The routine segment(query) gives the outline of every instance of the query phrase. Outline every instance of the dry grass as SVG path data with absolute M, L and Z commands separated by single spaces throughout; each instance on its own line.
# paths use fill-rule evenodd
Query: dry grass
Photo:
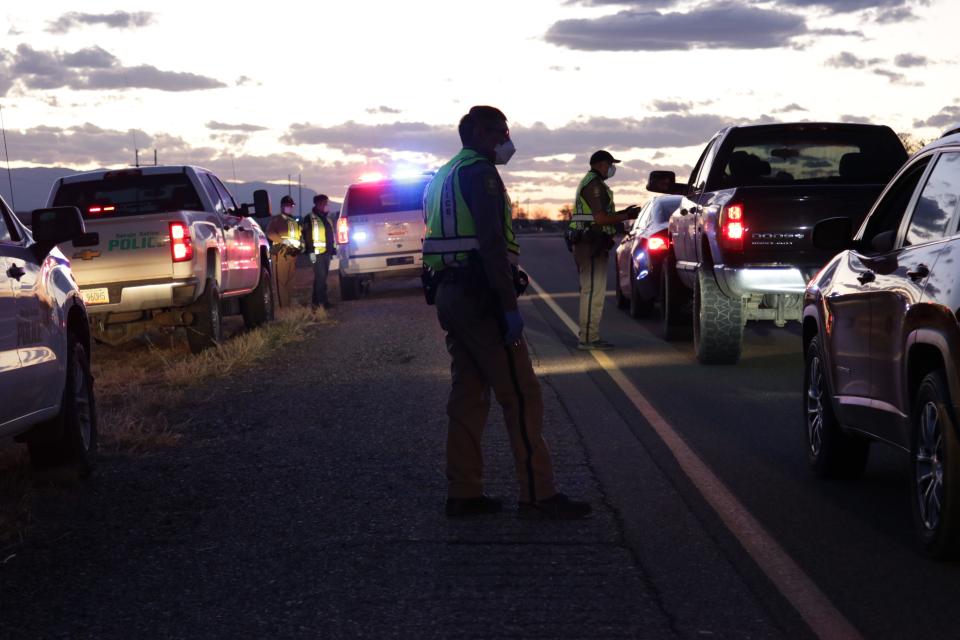
M 149 336 L 117 347 L 95 345 L 92 362 L 99 416 L 99 443 L 101 452 L 106 454 L 135 455 L 176 444 L 180 437 L 177 425 L 171 423 L 171 408 L 176 408 L 192 389 L 213 380 L 232 376 L 266 358 L 277 348 L 303 339 L 311 328 L 328 321 L 325 311 L 311 311 L 307 306 L 280 310 L 276 322 L 253 331 L 238 330 L 218 348 L 195 356 L 189 353 L 181 333 L 163 333 Z M 30 505 L 31 489 L 37 479 L 31 470 L 25 446 L 0 447 L 0 564 L 4 562 L 3 546 L 22 538 L 31 521 Z

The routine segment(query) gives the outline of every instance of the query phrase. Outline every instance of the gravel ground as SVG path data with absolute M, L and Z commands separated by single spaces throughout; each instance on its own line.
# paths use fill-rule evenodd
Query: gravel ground
M 334 323 L 319 328 L 304 342 L 286 348 L 270 363 L 204 389 L 188 406 L 170 407 L 170 422 L 186 426 L 179 446 L 141 456 L 106 458 L 92 479 L 74 488 L 41 490 L 34 503 L 36 524 L 28 541 L 0 569 L 0 638 L 256 637 L 483 638 L 664 638 L 676 635 L 648 580 L 627 547 L 617 514 L 608 507 L 576 430 L 549 386 L 545 386 L 547 433 L 563 490 L 592 500 L 598 512 L 585 522 L 542 522 L 517 519 L 512 461 L 497 408 L 486 433 L 488 492 L 504 497 L 508 510 L 495 517 L 450 522 L 443 516 L 445 413 L 449 361 L 433 310 L 423 305 L 412 279 L 379 282 L 371 299 L 338 305 L 331 313 Z

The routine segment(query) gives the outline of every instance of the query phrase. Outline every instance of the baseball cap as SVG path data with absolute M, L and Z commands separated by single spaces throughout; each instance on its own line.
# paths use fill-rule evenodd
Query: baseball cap
M 287 195 L 285 195 L 281 198 L 280 202 L 281 206 L 289 204 L 291 205 L 295 203 L 291 196 Z
M 613 163 L 618 163 L 622 162 L 618 159 L 615 159 L 608 151 L 604 150 L 598 150 L 591 155 L 589 163 L 592 165 L 597 162 L 605 161 Z

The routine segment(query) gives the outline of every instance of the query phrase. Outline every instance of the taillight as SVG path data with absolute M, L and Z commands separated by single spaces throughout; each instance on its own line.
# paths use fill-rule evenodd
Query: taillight
M 670 246 L 668 241 L 665 237 L 658 235 L 650 237 L 647 241 L 647 250 L 652 253 L 660 252 L 665 250 Z
M 744 210 L 742 204 L 732 204 L 724 207 L 721 212 L 720 219 L 721 240 L 723 247 L 733 250 L 742 250 L 746 231 L 744 214 Z
M 349 224 L 346 216 L 341 215 L 338 219 L 337 226 L 337 240 L 338 244 L 349 244 Z
M 182 262 L 191 260 L 193 256 L 193 248 L 188 228 L 183 222 L 170 222 L 169 227 L 170 242 L 172 258 L 173 262 Z
M 89 214 L 97 214 L 115 212 L 115 206 L 107 205 L 109 206 L 90 206 L 88 210 Z

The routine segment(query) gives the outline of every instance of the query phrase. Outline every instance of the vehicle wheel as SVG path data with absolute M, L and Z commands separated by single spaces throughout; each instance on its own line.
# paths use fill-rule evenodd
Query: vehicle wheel
M 630 286 L 628 300 L 629 313 L 631 317 L 636 319 L 650 316 L 653 311 L 653 305 L 652 301 L 641 298 L 636 289 L 635 278 L 632 265 L 630 266 Z
M 624 294 L 621 289 L 620 283 L 621 275 L 618 263 L 615 270 L 615 295 L 617 307 L 621 309 L 627 308 L 629 304 L 629 300 Z
M 740 360 L 743 337 L 742 300 L 728 297 L 722 292 L 711 274 L 702 270 L 698 270 L 694 294 L 694 308 L 693 319 L 694 345 L 697 358 L 701 364 L 717 364 L 726 365 L 735 364 Z
M 257 287 L 249 294 L 240 300 L 240 307 L 246 328 L 252 329 L 274 320 L 273 289 L 273 280 L 267 267 L 262 267 Z
M 28 436 L 27 441 L 32 465 L 38 469 L 73 464 L 83 476 L 92 470 L 97 447 L 97 416 L 93 380 L 89 365 L 89 357 L 83 344 L 71 330 L 68 334 L 67 367 L 65 385 L 60 414 L 48 422 L 33 429 Z
M 663 339 L 667 341 L 676 341 L 688 337 L 689 327 L 689 318 L 688 307 L 690 299 L 689 293 L 677 276 L 675 264 L 672 257 L 668 256 L 664 261 L 662 267 L 660 294 L 660 315 Z
M 347 276 L 339 274 L 340 296 L 342 301 L 357 300 L 363 294 L 361 279 L 359 276 Z
M 911 452 L 911 502 L 915 525 L 923 552 L 933 558 L 942 559 L 956 557 L 960 548 L 960 462 L 960 446 L 952 413 L 950 397 L 942 372 L 929 373 L 920 384 L 913 412 L 913 434 Z
M 222 321 L 221 304 L 217 282 L 211 278 L 207 280 L 204 292 L 194 304 L 192 308 L 194 315 L 193 323 L 187 327 L 188 344 L 192 353 L 197 354 L 207 349 L 217 346 L 222 340 Z
M 806 424 L 808 463 L 817 476 L 828 478 L 854 479 L 862 475 L 868 459 L 870 443 L 868 439 L 844 433 L 834 413 L 832 399 L 825 372 L 825 363 L 818 338 L 814 338 L 807 349 L 805 357 L 804 390 L 804 407 Z

